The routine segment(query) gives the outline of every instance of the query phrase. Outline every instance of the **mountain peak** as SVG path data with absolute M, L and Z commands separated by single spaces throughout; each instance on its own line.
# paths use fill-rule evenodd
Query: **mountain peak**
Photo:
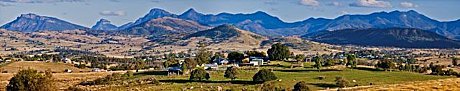
M 189 9 L 184 13 L 199 13 L 193 8 L 189 8 L 191 9 Z
M 265 12 L 261 11 L 258 11 L 252 14 L 259 15 L 266 15 L 271 16 Z
M 20 17 L 23 18 L 29 18 L 42 17 L 36 14 L 30 13 L 26 14 L 21 14 Z
M 111 21 L 110 21 L 106 19 L 101 19 L 96 23 L 107 24 L 111 24 Z
M 70 23 L 53 17 L 41 16 L 36 14 L 30 13 L 26 14 L 21 14 L 17 19 L 2 26 L 0 28 L 4 28 L 4 29 L 17 31 L 24 32 L 34 32 L 44 30 L 59 31 L 66 30 L 83 29 L 87 29 L 87 28 L 82 26 Z
M 90 29 L 95 30 L 117 30 L 118 28 L 118 27 L 112 24 L 111 23 L 109 20 L 105 19 L 101 19 Z

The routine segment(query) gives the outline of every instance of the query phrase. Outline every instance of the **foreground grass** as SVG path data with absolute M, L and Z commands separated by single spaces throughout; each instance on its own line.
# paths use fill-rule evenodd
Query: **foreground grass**
M 390 84 L 402 83 L 414 81 L 421 81 L 439 79 L 448 78 L 452 78 L 447 76 L 441 76 L 425 75 L 416 73 L 408 72 L 394 71 L 392 72 L 378 71 L 356 70 L 358 69 L 332 70 L 324 70 L 320 72 L 314 69 L 304 68 L 305 69 L 285 70 L 275 70 L 274 72 L 278 77 L 281 80 L 274 83 L 276 86 L 288 89 L 288 90 L 293 89 L 294 84 L 300 81 L 304 81 L 311 84 L 311 88 L 318 89 L 336 88 L 334 80 L 338 76 L 344 77 L 350 81 L 350 85 L 368 85 L 371 83 L 375 85 Z M 218 86 L 223 88 L 223 90 L 231 89 L 236 90 L 240 90 L 244 89 L 251 90 L 256 90 L 262 85 L 257 83 L 252 82 L 252 76 L 258 71 L 254 70 L 240 70 L 238 76 L 239 78 L 234 81 L 230 81 L 230 80 L 223 77 L 224 71 L 210 71 L 211 79 L 207 81 L 197 82 L 192 82 L 188 81 L 188 75 L 170 76 L 166 76 L 144 75 L 142 76 L 152 76 L 164 83 L 160 85 L 146 85 L 132 86 L 112 87 L 104 90 L 155 90 L 168 90 L 175 91 L 185 89 L 196 91 L 209 90 L 217 90 Z M 324 80 L 317 79 L 321 76 L 326 78 Z M 354 79 L 357 82 L 353 82 Z

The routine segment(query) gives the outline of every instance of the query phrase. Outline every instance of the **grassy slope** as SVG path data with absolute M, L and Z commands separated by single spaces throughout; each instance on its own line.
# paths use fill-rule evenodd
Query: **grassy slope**
M 16 73 L 20 70 L 23 69 L 27 69 L 29 68 L 38 70 L 43 72 L 49 69 L 53 72 L 61 73 L 64 72 L 65 69 L 70 69 L 74 72 L 87 71 L 92 71 L 89 69 L 80 69 L 73 66 L 73 65 L 61 63 L 48 63 L 44 62 L 30 61 L 20 61 L 18 62 L 14 62 L 4 66 L 0 67 L 0 71 L 6 71 L 9 73 Z
M 303 70 L 298 70 L 297 72 L 275 71 L 275 73 L 281 81 L 277 82 L 276 81 L 276 85 L 284 88 L 291 89 L 293 88 L 294 84 L 300 81 L 305 81 L 312 84 L 311 86 L 316 89 L 334 88 L 334 83 L 335 77 L 339 76 L 343 76 L 351 82 L 351 85 L 357 84 L 360 85 L 369 85 L 369 83 L 378 84 L 388 84 L 403 83 L 412 81 L 435 80 L 433 79 L 451 78 L 449 77 L 425 75 L 416 73 L 406 72 L 386 72 L 378 71 L 352 70 L 348 69 L 341 71 L 324 71 L 318 72 L 311 69 L 305 69 Z M 180 76 L 154 76 L 159 79 L 166 83 L 158 86 L 153 85 L 131 86 L 106 89 L 109 90 L 113 90 L 117 89 L 120 90 L 133 89 L 156 90 L 180 90 L 186 88 L 194 87 L 193 91 L 194 90 L 198 91 L 205 90 L 216 90 L 216 86 L 220 86 L 224 89 L 231 89 L 240 90 L 244 88 L 251 90 L 257 90 L 260 84 L 251 84 L 252 77 L 257 71 L 240 71 L 239 77 L 237 81 L 231 82 L 227 79 L 223 77 L 223 72 L 211 72 L 211 81 L 201 82 L 188 82 L 188 75 Z M 317 79 L 318 76 L 323 76 L 327 78 L 321 80 Z M 356 80 L 356 83 L 352 83 L 351 80 Z M 203 86 L 203 88 L 200 87 Z

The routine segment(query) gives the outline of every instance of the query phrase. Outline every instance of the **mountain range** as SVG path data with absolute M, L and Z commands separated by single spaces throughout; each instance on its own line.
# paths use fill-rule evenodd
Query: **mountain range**
M 392 47 L 415 48 L 460 48 L 460 42 L 453 40 L 437 34 L 433 32 L 418 29 L 410 28 L 385 28 L 379 29 L 373 28 L 375 29 L 347 29 L 336 31 L 325 31 L 318 33 L 307 35 L 301 36 L 308 39 L 314 41 L 332 44 L 336 44 L 345 45 L 350 44 L 354 45 L 371 46 L 387 46 Z
M 276 17 L 261 11 L 247 14 L 238 13 L 238 14 L 225 13 L 213 14 L 205 14 L 197 12 L 196 10 L 192 8 L 179 15 L 171 13 L 162 9 L 156 8 L 150 10 L 147 14 L 134 21 L 122 25 L 118 27 L 110 23 L 110 20 L 100 19 L 92 28 L 88 28 L 58 19 L 53 17 L 41 16 L 34 14 L 23 14 L 16 19 L 0 27 L 9 30 L 25 32 L 32 32 L 44 30 L 51 30 L 55 31 L 79 29 L 84 30 L 101 30 L 119 33 L 139 35 L 144 35 L 161 36 L 171 34 L 190 34 L 226 24 L 233 25 L 242 30 L 246 30 L 257 34 L 272 38 L 297 35 L 302 36 L 310 35 L 318 33 L 324 33 L 324 31 L 338 31 L 350 29 L 367 29 L 406 28 L 410 28 L 417 29 L 434 33 L 450 39 L 459 40 L 460 38 L 460 20 L 443 22 L 436 20 L 430 18 L 413 10 L 405 11 L 377 12 L 369 14 L 359 15 L 343 15 L 333 19 L 319 18 L 309 18 L 305 20 L 291 23 L 285 22 Z

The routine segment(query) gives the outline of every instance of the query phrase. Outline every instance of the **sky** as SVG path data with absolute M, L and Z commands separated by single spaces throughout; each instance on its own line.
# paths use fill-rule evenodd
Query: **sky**
M 160 8 L 175 14 L 181 14 L 187 10 L 193 8 L 200 13 L 209 14 L 216 14 L 224 12 L 231 13 L 253 13 L 259 11 L 263 11 L 269 14 L 277 17 L 286 22 L 290 22 L 301 21 L 310 18 L 327 18 L 332 19 L 345 14 L 367 14 L 384 11 L 388 12 L 396 10 L 403 11 L 414 10 L 431 18 L 441 21 L 452 21 L 460 19 L 460 0 L 0 0 L 0 25 L 2 25 L 12 21 L 21 14 L 34 13 L 39 15 L 55 17 L 67 21 L 84 26 L 89 27 L 93 26 L 98 20 L 102 18 L 110 20 L 114 24 L 119 26 L 129 22 L 132 22 L 148 13 L 151 8 Z

